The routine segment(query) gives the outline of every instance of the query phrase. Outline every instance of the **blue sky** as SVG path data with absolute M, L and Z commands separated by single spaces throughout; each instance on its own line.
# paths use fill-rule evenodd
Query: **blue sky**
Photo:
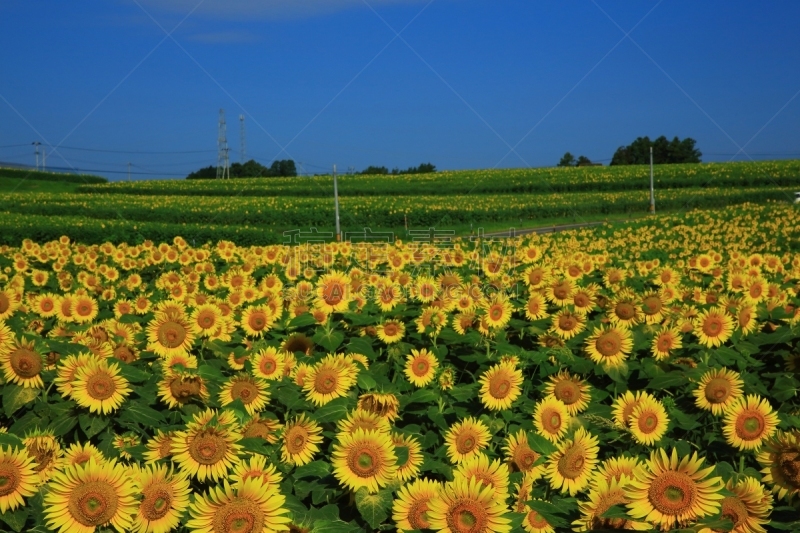
M 800 38 L 800 2 L 791 1 L 567 0 L 552 2 L 512 0 L 83 0 L 2 0 L 0 16 L 0 162 L 34 164 L 33 141 L 47 145 L 48 166 L 89 169 L 113 179 L 126 179 L 129 161 L 134 179 L 181 176 L 202 166 L 216 165 L 219 109 L 226 109 L 231 160 L 240 160 L 239 114 L 245 114 L 247 156 L 268 165 L 272 159 L 294 158 L 309 173 L 324 172 L 335 162 L 341 171 L 373 165 L 402 168 L 430 161 L 440 169 L 553 166 L 565 151 L 607 162 L 616 148 L 642 135 L 694 138 L 706 161 L 758 159 L 800 157 Z

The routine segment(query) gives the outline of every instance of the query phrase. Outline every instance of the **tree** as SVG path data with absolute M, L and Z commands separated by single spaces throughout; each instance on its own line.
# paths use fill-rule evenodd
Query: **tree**
M 215 179 L 217 170 L 215 166 L 208 166 L 197 171 L 193 172 L 188 175 L 186 179 Z
M 370 165 L 363 171 L 359 174 L 366 175 L 384 175 L 389 173 L 388 168 L 384 166 L 379 167 Z
M 283 177 L 292 177 L 297 175 L 296 167 L 293 160 L 286 160 L 274 161 L 270 167 L 266 167 L 256 161 L 251 159 L 243 164 L 237 162 L 230 165 L 230 178 L 237 178 Z M 215 179 L 217 170 L 213 165 L 188 174 L 187 179 Z
M 622 146 L 617 149 L 612 158 L 611 165 L 636 165 L 650 164 L 650 148 L 653 147 L 653 164 L 700 163 L 701 152 L 695 148 L 696 140 L 688 138 L 681 141 L 677 136 L 671 142 L 663 135 L 652 141 L 648 137 L 639 137 L 628 146 Z
M 592 166 L 593 164 L 591 160 L 587 157 L 583 155 L 581 155 L 577 160 L 576 166 L 580 167 L 585 166 Z
M 559 162 L 557 166 L 562 167 L 570 167 L 575 165 L 575 158 L 570 152 L 566 152 Z
M 384 166 L 376 167 L 378 166 L 370 166 L 359 174 L 365 175 L 385 175 L 389 174 L 396 175 L 413 174 L 432 173 L 436 173 L 436 166 L 430 163 L 423 163 L 416 167 L 410 167 L 404 171 L 396 167 L 390 171 Z

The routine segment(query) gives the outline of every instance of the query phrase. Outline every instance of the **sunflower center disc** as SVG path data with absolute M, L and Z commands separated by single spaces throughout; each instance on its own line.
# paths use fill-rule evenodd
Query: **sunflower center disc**
M 576 384 L 568 380 L 561 380 L 555 385 L 553 395 L 566 405 L 570 405 L 576 402 L 579 398 L 580 392 Z
M 615 333 L 610 332 L 599 337 L 596 343 L 596 347 L 601 354 L 606 357 L 610 357 L 618 354 L 620 342 L 618 337 Z
M 736 429 L 737 436 L 744 440 L 753 440 L 761 437 L 765 428 L 765 420 L 762 414 L 757 411 L 748 410 L 743 413 L 737 418 Z
M 19 348 L 10 354 L 10 363 L 13 370 L 16 375 L 22 378 L 32 378 L 38 375 L 42 369 L 42 364 L 41 357 L 31 350 L 24 348 Z
M 492 380 L 490 384 L 490 389 L 489 391 L 492 396 L 497 399 L 503 399 L 510 394 L 512 385 L 510 381 L 507 376 L 499 376 Z
M 652 481 L 648 493 L 649 500 L 653 507 L 663 514 L 670 516 L 681 515 L 690 511 L 696 502 L 696 486 L 694 482 L 687 474 L 671 471 L 665 471 Z
M 639 428 L 642 432 L 647 433 L 652 432 L 656 428 L 658 424 L 658 420 L 655 414 L 651 413 L 647 413 L 644 417 L 640 416 L 638 422 L 639 420 Z
M 362 478 L 369 478 L 375 475 L 380 468 L 380 462 L 378 452 L 370 447 L 369 443 L 360 443 L 361 445 L 353 449 L 348 458 L 348 463 L 352 472 L 356 475 Z
M 251 315 L 248 322 L 250 326 L 253 330 L 259 331 L 265 328 L 266 322 L 266 318 L 263 312 L 258 312 Z
M 116 386 L 113 379 L 109 376 L 105 374 L 95 374 L 90 376 L 87 382 L 87 392 L 94 400 L 105 400 L 113 396 L 116 391 Z
M 549 428 L 551 432 L 557 432 L 561 427 L 561 418 L 560 413 L 552 412 L 549 417 Z
M 778 455 L 777 462 L 784 477 L 794 488 L 800 488 L 800 452 L 794 451 L 785 451 Z
M 502 307 L 494 306 L 493 306 L 491 310 L 491 318 L 496 321 L 500 319 L 503 315 L 503 311 Z
M 559 328 L 565 331 L 570 331 L 577 326 L 577 320 L 570 316 L 564 316 L 559 317 Z
M 526 446 L 519 445 L 514 454 L 514 461 L 519 469 L 522 471 L 526 471 L 532 468 L 539 455 Z
M 553 289 L 553 293 L 556 298 L 560 300 L 564 300 L 568 297 L 570 288 L 569 284 L 565 282 L 556 285 Z
M 466 454 L 470 452 L 475 448 L 476 444 L 476 436 L 471 433 L 460 434 L 456 441 L 456 445 L 457 451 L 461 454 Z
M 0 292 L 0 314 L 5 313 L 10 307 L 10 301 L 6 294 L 4 292 Z
M 290 454 L 298 454 L 304 450 L 307 438 L 307 434 L 305 430 L 298 426 L 294 426 L 288 433 L 286 441 L 288 450 Z
M 167 321 L 162 324 L 158 330 L 158 338 L 160 343 L 167 348 L 175 348 L 181 346 L 186 337 L 186 331 L 182 325 L 174 321 Z
M 707 319 L 703 327 L 703 331 L 709 336 L 717 336 L 722 328 L 722 325 L 720 319 L 715 317 Z
M 218 510 L 213 519 L 213 527 L 212 531 L 216 532 L 235 533 L 251 533 L 260 532 L 264 529 L 263 518 L 263 513 L 257 504 L 249 500 L 239 498 L 225 505 L 222 509 Z
M 118 503 L 118 498 L 113 486 L 103 481 L 90 481 L 76 487 L 69 498 L 68 508 L 72 518 L 81 524 L 89 527 L 101 525 L 109 522 L 116 514 Z
M 722 518 L 731 520 L 734 526 L 734 530 L 748 518 L 749 514 L 747 508 L 740 498 L 733 496 L 735 497 L 727 497 L 722 500 L 721 511 Z
M 565 451 L 563 456 L 558 461 L 557 468 L 562 477 L 569 479 L 575 479 L 581 476 L 584 470 L 585 460 L 585 452 L 582 446 L 577 446 L 573 445 Z
M 454 506 L 446 516 L 446 520 L 450 529 L 454 533 L 475 533 L 485 531 L 488 520 L 486 513 L 482 506 L 476 502 L 468 500 L 459 502 Z
M 729 381 L 723 378 L 712 378 L 706 386 L 705 391 L 706 400 L 712 403 L 722 403 L 727 399 L 730 394 L 730 385 Z
M 233 399 L 241 399 L 244 404 L 249 404 L 256 400 L 258 396 L 258 389 L 253 384 L 248 381 L 237 381 L 233 386 L 231 390 L 231 395 Z
M 429 528 L 430 524 L 428 520 L 427 513 L 429 509 L 426 500 L 413 503 L 407 514 L 407 519 L 412 528 L 420 530 Z
M 227 449 L 227 445 L 224 439 L 218 435 L 207 433 L 201 433 L 193 439 L 189 446 L 189 452 L 191 457 L 197 462 L 203 465 L 214 465 L 223 459 Z
M 384 326 L 384 334 L 389 337 L 393 337 L 397 334 L 398 330 L 397 326 L 394 324 L 388 324 Z
M 544 518 L 534 511 L 530 511 L 527 516 L 526 519 L 529 525 L 530 525 L 534 528 L 545 528 L 550 525 Z
M 341 283 L 335 282 L 334 283 L 330 283 L 324 287 L 323 292 L 323 298 L 328 305 L 333 306 L 337 305 L 343 300 L 344 288 Z
M 428 369 L 429 366 L 427 362 L 423 360 L 418 360 L 418 361 L 415 366 L 416 367 L 416 371 L 415 373 L 419 376 L 423 376 L 427 373 Z
M 649 315 L 654 315 L 658 313 L 661 309 L 661 302 L 659 298 L 653 296 L 645 299 L 642 306 L 645 313 Z
M 144 497 L 140 507 L 140 513 L 148 520 L 157 520 L 168 514 L 171 509 L 171 494 L 166 483 L 160 483 L 144 490 Z
M 322 369 L 317 375 L 315 381 L 315 388 L 317 393 L 324 394 L 331 394 L 337 389 L 337 380 L 338 376 L 335 370 L 329 369 Z
M 19 484 L 18 479 L 18 469 L 11 464 L 7 463 L 0 464 L 0 497 L 3 497 L 14 492 Z
M 628 303 L 619 303 L 615 308 L 615 312 L 618 317 L 623 320 L 629 320 L 635 316 L 635 308 L 632 304 Z

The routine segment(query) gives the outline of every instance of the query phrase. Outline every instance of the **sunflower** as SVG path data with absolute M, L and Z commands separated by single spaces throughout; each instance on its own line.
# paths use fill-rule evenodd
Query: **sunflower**
M 74 321 L 82 324 L 92 322 L 97 317 L 99 310 L 98 302 L 91 297 L 86 295 L 78 295 L 73 298 L 71 310 L 73 322 Z
M 577 289 L 577 286 L 573 280 L 569 278 L 556 278 L 548 282 L 544 292 L 545 297 L 551 302 L 560 307 L 563 307 L 572 302 L 572 300 Z
M 565 404 L 570 415 L 574 416 L 585 410 L 588 406 L 590 398 L 590 386 L 578 376 L 575 376 L 566 371 L 560 371 L 554 376 L 550 376 L 549 381 L 545 386 L 544 391 L 545 395 L 551 395 Z
M 482 404 L 491 410 L 501 410 L 510 408 L 512 404 L 521 394 L 521 385 L 523 381 L 522 373 L 512 362 L 505 362 L 493 366 L 483 373 L 479 381 L 481 385 L 479 398 Z
M 629 390 L 617 397 L 612 404 L 612 414 L 615 424 L 619 428 L 628 428 L 632 414 L 635 409 L 643 400 L 650 399 L 655 400 L 655 397 L 645 391 L 638 391 L 634 393 Z
M 218 306 L 212 303 L 206 303 L 196 307 L 190 316 L 190 320 L 196 332 L 201 336 L 207 338 L 213 336 L 215 332 L 219 329 L 223 319 L 221 311 Z
M 418 475 L 424 459 L 421 445 L 416 438 L 398 433 L 392 433 L 391 438 L 396 450 L 403 447 L 407 452 L 407 458 L 405 462 L 398 465 L 396 476 L 399 480 L 406 482 L 412 479 Z
M 315 305 L 319 308 L 329 313 L 337 311 L 345 311 L 352 299 L 351 289 L 348 277 L 344 273 L 333 270 L 319 278 L 316 288 L 316 297 Z
M 439 387 L 444 391 L 452 389 L 454 385 L 454 368 L 450 366 L 446 366 L 440 374 L 438 380 Z
M 441 482 L 425 479 L 418 479 L 405 485 L 399 489 L 393 503 L 392 512 L 392 518 L 396 525 L 398 533 L 402 533 L 405 531 L 429 529 L 430 523 L 428 518 L 429 504 L 432 499 L 437 496 L 441 488 Z
M 174 431 L 163 432 L 160 428 L 153 437 L 149 439 L 146 445 L 147 450 L 143 455 L 147 463 L 158 461 L 162 459 L 166 459 L 172 456 L 172 440 L 175 434 Z
M 368 392 L 359 396 L 357 406 L 361 409 L 374 413 L 385 418 L 391 422 L 399 416 L 399 401 L 396 395 L 389 393 Z
M 412 349 L 410 354 L 406 358 L 404 373 L 410 382 L 417 387 L 423 387 L 427 385 L 434 379 L 439 363 L 436 356 L 425 348 L 421 348 L 420 350 Z
M 800 494 L 800 430 L 794 429 L 786 432 L 780 431 L 765 441 L 763 451 L 756 457 L 762 467 L 763 481 L 768 484 L 772 485 L 772 491 L 780 499 L 786 498 L 790 503 L 796 495 Z
M 171 410 L 182 406 L 193 400 L 198 400 L 203 403 L 208 399 L 209 395 L 204 379 L 191 370 L 177 371 L 167 370 L 164 371 L 164 377 L 158 382 L 158 395 L 162 400 Z
M 739 533 L 765 533 L 764 525 L 769 523 L 769 515 L 772 509 L 772 496 L 758 480 L 750 476 L 740 477 L 737 483 L 732 479 L 727 482 L 725 487 L 732 495 L 724 497 L 721 504 L 721 515 L 723 519 L 729 519 L 733 524 L 732 532 Z M 703 528 L 697 533 L 715 533 L 712 528 Z
M 389 434 L 373 431 L 366 431 L 360 428 L 350 434 L 341 432 L 338 436 L 338 442 L 334 443 L 331 461 L 334 475 L 341 485 L 350 489 L 354 492 L 365 486 L 370 493 L 374 493 L 394 479 L 397 471 L 397 459 L 393 443 Z
M 698 338 L 701 344 L 707 347 L 717 347 L 725 343 L 730 337 L 734 328 L 732 318 L 722 309 L 712 309 L 700 312 L 695 320 L 694 327 L 694 333 Z
M 468 417 L 453 425 L 444 436 L 448 457 L 453 463 L 457 464 L 478 453 L 487 446 L 491 438 L 490 432 L 487 426 L 481 421 L 473 417 Z
M 358 371 L 353 368 L 339 355 L 329 354 L 312 368 L 304 380 L 303 388 L 306 393 L 307 399 L 318 406 L 324 405 L 334 399 L 346 395 L 348 391 L 355 383 Z
M 633 518 L 641 519 L 666 531 L 676 527 L 682 527 L 701 518 L 717 514 L 724 496 L 719 492 L 723 487 L 722 479 L 718 477 L 709 477 L 715 467 L 701 469 L 704 459 L 699 459 L 696 452 L 691 456 L 679 458 L 677 450 L 673 448 L 670 456 L 664 449 L 652 450 L 649 460 L 636 472 L 635 477 L 626 487 L 625 494 L 630 501 L 627 505 L 629 515 Z
M 430 336 L 435 336 L 439 335 L 444 326 L 447 324 L 447 315 L 443 310 L 432 305 L 429 307 L 425 307 L 418 318 L 413 321 L 417 326 L 417 332 L 421 334 L 426 334 Z
M 550 267 L 539 265 L 531 265 L 525 269 L 522 274 L 522 279 L 530 289 L 540 289 L 544 287 L 544 285 L 548 283 L 552 274 Z
M 284 339 L 280 346 L 280 350 L 287 353 L 292 354 L 300 352 L 307 356 L 312 356 L 315 345 L 312 339 L 301 333 L 293 333 Z
M 173 461 L 177 463 L 183 473 L 195 477 L 201 482 L 207 479 L 218 481 L 228 475 L 228 470 L 239 461 L 237 455 L 240 449 L 238 442 L 241 438 L 241 434 L 230 424 L 224 424 L 221 416 L 217 416 L 213 410 L 195 415 L 195 420 L 183 431 L 176 431 L 172 439 L 172 445 Z
M 737 324 L 742 333 L 743 336 L 748 335 L 756 330 L 759 324 L 756 317 L 756 311 L 754 307 L 750 305 L 744 305 L 735 312 Z
M 651 350 L 656 361 L 662 361 L 668 359 L 673 351 L 679 350 L 682 346 L 682 342 L 679 329 L 663 326 L 656 334 L 653 339 L 651 346 Z
M 93 533 L 98 526 L 112 525 L 119 531 L 130 531 L 132 517 L 136 511 L 135 490 L 129 481 L 126 469 L 113 460 L 100 465 L 91 460 L 83 465 L 72 465 L 57 473 L 48 485 L 49 490 L 44 495 L 44 519 L 48 527 L 61 533 Z
M 513 311 L 513 307 L 506 297 L 503 293 L 498 293 L 490 299 L 484 300 L 481 304 L 480 308 L 484 311 L 484 318 L 490 328 L 497 329 L 502 329 L 507 325 L 511 318 Z
M 541 457 L 540 454 L 532 450 L 528 443 L 528 437 L 526 431 L 521 429 L 514 434 L 508 436 L 503 450 L 512 472 L 517 471 L 523 472 L 525 476 L 535 480 L 541 475 L 542 469 L 541 465 L 535 465 L 536 461 Z
M 262 337 L 266 332 L 270 330 L 275 321 L 275 317 L 271 307 L 265 305 L 260 306 L 250 306 L 243 310 L 241 314 L 241 318 L 239 323 L 243 331 L 250 337 Z
M 285 365 L 285 358 L 284 353 L 280 352 L 273 347 L 268 347 L 265 349 L 261 350 L 255 354 L 252 361 L 253 369 L 253 374 L 258 378 L 270 380 L 279 380 L 283 377 Z
M 742 390 L 744 383 L 739 373 L 725 368 L 709 370 L 701 376 L 698 388 L 693 391 L 696 406 L 700 408 L 711 412 L 715 415 L 721 415 L 737 400 L 742 396 Z
M 643 314 L 641 308 L 636 302 L 636 296 L 632 291 L 625 289 L 617 294 L 617 296 L 610 302 L 607 314 L 608 318 L 613 325 L 628 329 L 631 328 L 643 320 Z
M 359 428 L 361 429 L 386 433 L 391 432 L 391 425 L 387 419 L 375 413 L 358 408 L 349 413 L 346 418 L 342 419 L 337 422 L 337 431 L 341 433 L 352 433 Z
M 377 326 L 377 335 L 380 340 L 387 344 L 391 344 L 400 341 L 403 337 L 405 333 L 405 325 L 401 321 L 392 319 L 384 322 L 384 323 Z
M 49 318 L 56 315 L 57 311 L 57 296 L 50 293 L 45 293 L 36 297 L 33 303 L 33 310 L 43 318 Z
M 283 443 L 281 450 L 283 463 L 299 466 L 312 462 L 313 457 L 319 450 L 319 445 L 322 441 L 322 429 L 318 426 L 316 422 L 308 418 L 306 413 L 302 413 L 291 422 L 287 422 L 284 428 L 282 437 Z
M 86 365 L 77 368 L 72 386 L 71 395 L 78 405 L 89 408 L 90 412 L 95 413 L 108 414 L 118 409 L 132 391 L 127 380 L 121 375 L 119 366 L 115 363 L 108 363 L 108 359 L 90 359 Z
M 288 515 L 289 511 L 285 507 L 285 498 L 275 485 L 265 486 L 259 478 L 249 478 L 233 489 L 227 480 L 211 488 L 205 497 L 198 496 L 190 506 L 190 518 L 186 524 L 189 530 L 196 532 L 232 533 L 242 531 L 257 533 L 283 531 L 288 531 L 291 520 Z
M 631 530 L 644 531 L 652 529 L 649 524 L 623 518 L 604 518 L 603 516 L 612 506 L 621 506 L 631 503 L 625 494 L 624 488 L 630 482 L 629 478 L 613 479 L 601 479 L 589 490 L 588 501 L 577 502 L 582 516 L 573 523 L 573 531 L 581 532 L 599 530 Z
M 545 475 L 548 479 L 550 486 L 554 489 L 559 489 L 563 493 L 568 493 L 573 496 L 588 486 L 592 471 L 597 464 L 598 444 L 598 438 L 593 436 L 581 427 L 575 433 L 571 439 L 565 440 L 557 444 L 557 451 L 549 456 L 545 468 Z
M 0 445 L 0 515 L 25 505 L 24 499 L 35 494 L 40 479 L 33 465 L 34 459 L 23 449 L 9 447 L 5 448 Z
M 779 420 L 777 415 L 772 409 L 768 400 L 757 395 L 748 395 L 735 401 L 725 410 L 723 432 L 728 443 L 740 450 L 757 450 L 765 440 L 775 434 Z
M 634 438 L 638 443 L 650 446 L 661 440 L 668 428 L 669 420 L 665 409 L 663 405 L 660 401 L 648 398 L 638 402 L 637 406 L 633 409 L 629 422 L 629 427 Z
M 0 345 L 0 367 L 7 382 L 14 383 L 24 388 L 31 388 L 40 389 L 45 386 L 40 374 L 44 370 L 45 362 L 41 354 L 37 352 L 34 341 L 28 341 L 18 338 L 5 349 Z
M 5 320 L 14 314 L 15 312 L 20 306 L 22 302 L 21 294 L 11 288 L 6 288 L 0 291 L 0 321 Z
M 510 520 L 504 516 L 508 511 L 506 504 L 494 496 L 495 490 L 491 487 L 484 487 L 476 478 L 455 480 L 444 485 L 436 496 L 429 501 L 427 515 L 430 529 L 444 533 L 507 533 L 511 531 Z
M 241 400 L 248 414 L 252 415 L 263 410 L 266 406 L 269 398 L 269 393 L 266 381 L 246 375 L 239 375 L 230 378 L 220 391 L 219 396 L 220 405 L 225 406 L 229 405 L 237 400 Z
M 603 366 L 606 370 L 622 366 L 633 348 L 633 342 L 630 330 L 612 326 L 595 328 L 593 332 L 586 340 L 586 349 L 592 361 Z
M 261 418 L 259 414 L 255 414 L 246 422 L 242 425 L 242 434 L 243 438 L 260 438 L 270 444 L 274 444 L 278 442 L 278 431 L 282 428 L 282 424 L 277 420 L 269 418 Z
M 70 465 L 76 464 L 81 465 L 87 463 L 90 459 L 94 459 L 96 463 L 100 464 L 106 461 L 104 456 L 97 447 L 89 442 L 83 443 L 76 442 L 64 451 L 63 463 Z
M 569 427 L 571 417 L 564 403 L 553 396 L 549 395 L 542 400 L 536 403 L 533 415 L 534 425 L 538 434 L 553 442 L 558 442 L 565 434 Z
M 62 461 L 63 451 L 58 441 L 51 430 L 43 431 L 36 430 L 23 439 L 23 443 L 29 456 L 33 457 L 35 465 L 33 470 L 38 473 L 41 482 L 47 482 L 55 471 L 60 469 Z
M 274 464 L 267 464 L 267 458 L 262 455 L 252 455 L 247 462 L 244 461 L 235 466 L 232 473 L 231 478 L 234 487 L 238 486 L 246 480 L 252 478 L 259 479 L 263 485 L 267 486 L 280 484 L 282 480 L 281 476 Z
M 585 318 L 579 314 L 575 314 L 568 310 L 562 310 L 552 316 L 552 324 L 550 330 L 562 339 L 567 340 L 582 332 L 585 328 Z
M 142 467 L 135 482 L 136 491 L 141 495 L 141 500 L 133 519 L 131 530 L 140 533 L 167 533 L 177 527 L 189 504 L 189 479 L 182 475 L 174 473 L 164 465 L 148 465 Z
M 621 456 L 619 457 L 612 457 L 602 461 L 598 469 L 593 475 L 591 483 L 595 485 L 603 480 L 608 483 L 612 480 L 620 481 L 624 477 L 630 479 L 634 479 L 636 470 L 640 467 L 639 459 L 634 457 Z
M 453 472 L 453 477 L 454 481 L 461 479 L 467 481 L 474 479 L 478 481 L 483 487 L 493 487 L 495 498 L 504 501 L 509 497 L 509 474 L 508 465 L 501 463 L 500 459 L 491 460 L 484 453 L 479 453 L 460 463 Z
M 646 324 L 658 324 L 664 319 L 664 313 L 667 302 L 661 293 L 657 292 L 651 292 L 643 295 L 640 308 Z
M 182 313 L 174 312 L 167 313 L 157 312 L 146 328 L 148 341 L 147 349 L 163 357 L 174 355 L 188 355 L 195 340 L 195 333 L 191 323 Z
M 524 308 L 526 317 L 530 320 L 533 321 L 545 318 L 548 316 L 547 308 L 547 304 L 543 296 L 537 293 L 533 293 L 528 299 Z
M 439 292 L 439 287 L 435 279 L 426 275 L 420 275 L 415 280 L 412 287 L 412 292 L 417 300 L 423 303 L 429 303 L 436 299 Z
M 386 283 L 388 284 L 376 288 L 374 299 L 379 306 L 382 312 L 388 313 L 402 301 L 403 292 L 402 291 L 402 287 L 396 283 Z

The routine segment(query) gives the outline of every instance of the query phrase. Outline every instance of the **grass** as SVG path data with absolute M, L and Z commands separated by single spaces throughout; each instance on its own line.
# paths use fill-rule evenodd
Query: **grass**
M 75 192 L 76 188 L 81 184 L 78 183 L 55 181 L 51 181 L 33 180 L 21 178 L 15 178 L 0 176 L 0 193 L 25 192 L 69 193 Z

